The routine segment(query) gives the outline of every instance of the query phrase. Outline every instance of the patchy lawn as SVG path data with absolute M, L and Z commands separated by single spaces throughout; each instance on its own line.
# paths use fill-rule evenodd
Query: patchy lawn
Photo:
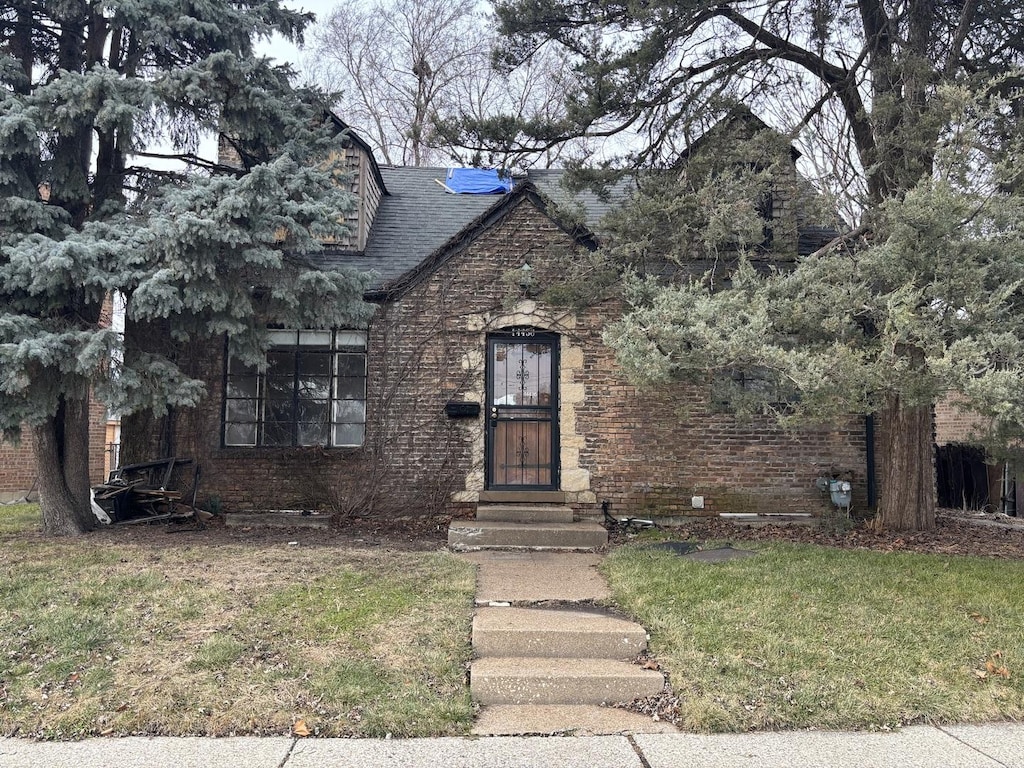
M 472 566 L 444 552 L 421 552 L 339 543 L 320 545 L 315 532 L 271 531 L 240 543 L 199 530 L 169 534 L 162 527 L 106 529 L 78 540 L 46 540 L 39 536 L 36 506 L 0 507 L 0 735 L 72 738 L 101 734 L 201 735 L 311 733 L 327 736 L 420 736 L 467 733 L 474 715 L 465 683 L 474 582 Z
M 1024 562 L 983 558 L 844 550 L 777 542 L 741 542 L 735 546 L 760 552 L 757 556 L 712 565 L 631 544 L 614 551 L 603 564 L 617 603 L 651 632 L 651 652 L 669 673 L 674 696 L 635 704 L 641 711 L 657 711 L 686 730 L 712 732 L 799 728 L 843 729 L 884 728 L 917 722 L 943 723 L 1024 719 Z

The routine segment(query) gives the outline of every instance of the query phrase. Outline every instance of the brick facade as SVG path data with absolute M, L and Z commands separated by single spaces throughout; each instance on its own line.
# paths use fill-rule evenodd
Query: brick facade
M 20 441 L 17 445 L 0 440 L 0 501 L 6 501 L 23 498 L 35 485 L 36 470 L 30 430 L 24 430 Z
M 938 402 L 935 407 L 935 442 L 939 445 L 945 445 L 951 443 L 978 443 L 988 430 L 989 425 L 986 420 L 976 413 L 964 408 L 961 401 L 955 396 L 947 396 Z
M 448 418 L 444 406 L 450 401 L 484 402 L 487 334 L 518 325 L 558 333 L 561 365 L 559 373 L 560 488 L 579 512 L 594 514 L 607 499 L 617 513 L 712 514 L 723 512 L 821 513 L 831 506 L 814 485 L 815 477 L 837 472 L 854 481 L 854 508 L 865 505 L 865 439 L 859 419 L 824 429 L 785 433 L 764 418 L 743 422 L 712 407 L 703 387 L 680 385 L 656 392 L 639 392 L 619 373 L 612 351 L 601 343 L 602 328 L 620 310 L 612 301 L 581 312 L 549 306 L 518 288 L 508 276 L 529 262 L 537 286 L 559 279 L 551 256 L 572 250 L 574 241 L 527 197 L 518 197 L 503 210 L 502 215 L 434 260 L 402 293 L 381 303 L 368 331 L 368 432 L 364 448 L 222 448 L 223 351 L 215 350 L 204 359 L 209 396 L 201 408 L 175 415 L 173 453 L 198 459 L 204 468 L 200 498 L 217 498 L 225 511 L 309 508 L 385 514 L 412 514 L 440 509 L 469 509 L 485 486 L 485 406 L 476 418 Z M 704 510 L 691 509 L 692 496 L 704 496 Z M 157 428 L 149 431 L 155 450 Z
M 31 429 L 24 428 L 19 444 L 0 441 L 0 502 L 21 499 L 34 489 L 36 484 L 36 472 Z M 103 405 L 97 402 L 91 402 L 90 408 L 89 455 L 90 477 L 91 482 L 98 483 L 104 479 L 104 466 L 106 451 L 106 410 Z

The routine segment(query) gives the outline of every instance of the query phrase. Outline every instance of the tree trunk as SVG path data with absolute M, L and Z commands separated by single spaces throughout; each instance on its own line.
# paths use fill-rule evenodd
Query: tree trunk
M 97 521 L 91 510 L 89 472 L 89 413 L 88 400 L 65 397 L 56 414 L 33 428 L 34 447 L 44 534 L 51 536 L 80 535 L 94 528 Z
M 905 406 L 897 396 L 889 397 L 886 408 L 880 412 L 881 420 L 880 471 L 881 491 L 877 515 L 873 523 L 876 529 L 914 531 L 931 530 L 935 525 L 936 488 L 934 458 L 932 411 L 931 406 Z

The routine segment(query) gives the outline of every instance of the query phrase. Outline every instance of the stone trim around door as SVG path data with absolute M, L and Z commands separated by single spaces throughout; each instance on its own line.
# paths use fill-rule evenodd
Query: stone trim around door
M 585 437 L 578 429 L 577 409 L 584 401 L 586 392 L 583 380 L 584 351 L 574 339 L 576 316 L 570 312 L 554 312 L 539 308 L 536 301 L 521 299 L 511 311 L 473 314 L 465 318 L 467 330 L 476 334 L 476 345 L 462 354 L 462 366 L 470 375 L 473 384 L 465 395 L 466 401 L 486 403 L 486 355 L 488 334 L 512 327 L 527 326 L 558 334 L 560 338 L 559 399 L 558 425 L 559 435 L 560 490 L 564 492 L 567 503 L 596 504 L 596 496 L 592 490 L 590 471 L 580 466 L 580 453 L 585 444 Z M 465 475 L 464 488 L 452 493 L 452 502 L 476 504 L 485 488 L 485 423 L 482 418 L 467 437 L 471 442 L 472 462 Z

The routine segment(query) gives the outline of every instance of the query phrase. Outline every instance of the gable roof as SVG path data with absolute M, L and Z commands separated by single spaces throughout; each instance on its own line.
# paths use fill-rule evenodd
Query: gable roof
M 432 258 L 497 220 L 517 193 L 530 193 L 535 204 L 549 215 L 548 202 L 581 212 L 585 226 L 569 233 L 582 242 L 593 243 L 593 234 L 603 216 L 612 210 L 627 192 L 627 183 L 612 190 L 612 196 L 606 199 L 589 189 L 570 193 L 563 184 L 568 172 L 560 169 L 530 170 L 525 180 L 518 178 L 512 193 L 495 195 L 452 194 L 442 186 L 447 168 L 383 166 L 379 169 L 389 194 L 382 198 L 371 228 L 365 250 L 357 252 L 329 247 L 309 258 L 319 267 L 329 269 L 348 267 L 377 273 L 378 278 L 368 294 L 378 297 L 389 295 L 398 286 L 408 284 L 427 267 Z M 798 255 L 806 256 L 832 240 L 839 233 L 833 228 L 803 224 L 799 229 Z
M 548 210 L 540 195 L 561 204 L 574 200 L 581 206 L 586 225 L 593 227 L 614 204 L 586 191 L 572 197 L 561 185 L 567 172 L 562 170 L 530 171 L 525 179 L 517 179 L 512 193 L 496 195 L 453 194 L 445 190 L 443 183 L 447 172 L 445 168 L 384 166 L 380 170 L 389 194 L 381 200 L 372 225 L 365 250 L 361 252 L 328 249 L 312 257 L 323 268 L 353 267 L 362 271 L 376 271 L 380 277 L 373 291 L 379 291 L 397 282 L 408 273 L 414 272 L 432 256 L 473 225 L 479 226 L 492 213 L 497 212 L 520 192 L 533 194 L 535 203 Z M 582 238 L 590 231 L 574 233 Z
M 719 121 L 689 144 L 680 154 L 679 160 L 683 162 L 702 149 L 703 145 L 730 131 L 737 131 L 746 138 L 750 137 L 763 131 L 767 131 L 782 136 L 780 132 L 770 126 L 757 116 L 745 105 L 737 104 Z M 795 163 L 803 154 L 794 146 L 790 144 L 789 149 L 791 158 Z
M 378 180 L 383 193 L 362 253 L 329 246 L 324 251 L 310 255 L 311 262 L 324 269 L 348 267 L 377 273 L 378 279 L 367 295 L 382 299 L 414 283 L 416 279 L 503 216 L 524 195 L 580 242 L 596 248 L 594 233 L 602 218 L 625 199 L 636 181 L 628 176 L 613 185 L 606 196 L 587 188 L 570 192 L 565 183 L 570 173 L 563 169 L 537 169 L 516 178 L 512 192 L 504 194 L 453 194 L 444 186 L 448 168 L 377 166 L 371 147 L 338 117 L 330 115 L 336 126 L 370 158 L 371 171 Z M 837 233 L 834 228 L 799 224 L 798 256 L 807 256 L 833 239 Z M 773 130 L 747 109 L 738 109 L 715 128 L 722 130 L 738 125 L 745 131 Z M 706 133 L 684 153 L 684 159 L 707 137 Z M 581 219 L 583 224 L 573 227 L 565 224 L 571 218 Z M 794 162 L 800 154 L 791 147 Z
M 354 129 L 332 112 L 328 112 L 327 117 L 343 137 L 343 145 L 351 144 L 357 147 L 367 159 L 371 173 L 380 187 L 382 195 L 387 196 L 389 192 L 384 181 L 373 150 L 370 146 Z
M 395 278 L 368 292 L 367 298 L 371 300 L 382 300 L 396 297 L 417 284 L 453 256 L 461 252 L 479 237 L 496 225 L 525 201 L 553 220 L 566 235 L 585 247 L 594 250 L 597 246 L 596 238 L 587 227 L 580 225 L 565 225 L 549 212 L 547 199 L 541 196 L 531 182 L 519 182 L 511 193 L 497 196 L 497 201 L 479 216 L 456 233 L 419 264 Z

